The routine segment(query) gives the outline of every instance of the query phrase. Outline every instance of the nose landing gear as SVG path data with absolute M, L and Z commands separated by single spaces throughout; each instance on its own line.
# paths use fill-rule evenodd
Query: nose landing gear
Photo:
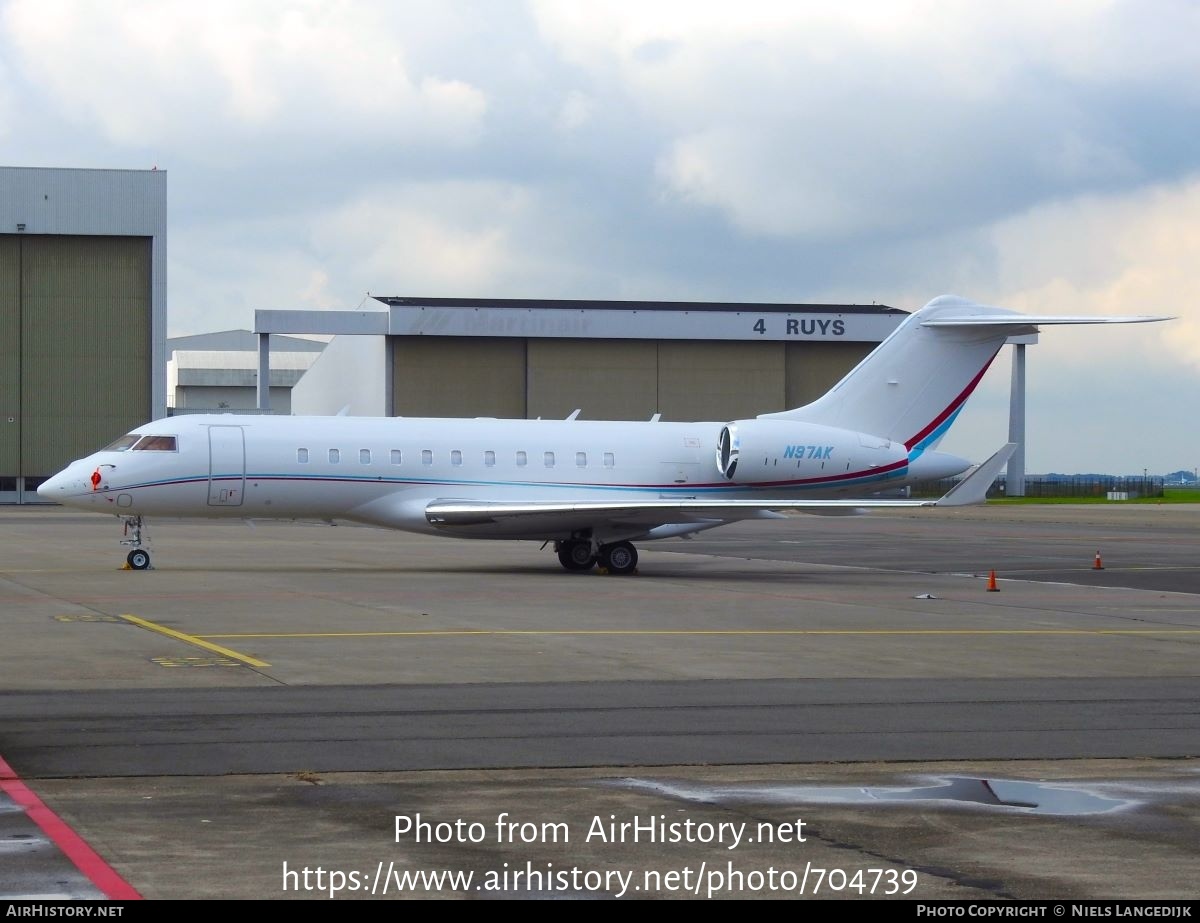
M 143 548 L 143 531 L 145 527 L 142 516 L 122 517 L 125 538 L 121 540 L 121 544 L 132 547 L 126 558 L 126 568 L 136 570 L 150 569 L 151 561 L 149 552 Z

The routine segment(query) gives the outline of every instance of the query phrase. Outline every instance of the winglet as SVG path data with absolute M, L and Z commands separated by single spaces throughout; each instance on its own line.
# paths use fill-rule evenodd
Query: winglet
M 934 504 L 938 506 L 959 506 L 985 503 L 987 491 L 1017 447 L 1017 443 L 1008 443 L 956 485 Z

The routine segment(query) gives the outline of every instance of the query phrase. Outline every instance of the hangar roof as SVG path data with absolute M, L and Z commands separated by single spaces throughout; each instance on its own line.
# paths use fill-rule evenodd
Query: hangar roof
M 390 307 L 472 308 L 590 310 L 713 312 L 874 314 L 904 315 L 908 312 L 887 305 L 801 304 L 674 301 L 615 300 L 457 298 L 433 298 L 372 295 L 374 299 Z
M 388 307 L 384 310 L 324 311 L 260 310 L 255 311 L 255 334 L 297 334 L 415 336 L 617 339 L 815 341 L 882 342 L 909 313 L 886 305 L 858 305 L 526 299 L 426 298 L 407 296 L 371 296 Z
M 225 351 L 229 352 L 246 351 L 255 355 L 258 348 L 257 336 L 249 330 L 237 329 L 167 338 L 167 354 L 177 351 Z M 296 352 L 321 352 L 327 344 L 321 341 L 287 336 L 280 336 L 272 342 L 272 352 L 277 355 L 283 351 Z

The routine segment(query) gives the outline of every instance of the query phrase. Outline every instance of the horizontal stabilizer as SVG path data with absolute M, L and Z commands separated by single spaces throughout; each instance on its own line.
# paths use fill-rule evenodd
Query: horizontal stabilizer
M 1017 443 L 1008 443 L 951 489 L 948 493 L 936 502 L 937 507 L 984 504 L 988 490 L 1017 447 Z
M 1016 327 L 1046 325 L 1106 324 L 1124 324 L 1157 322 L 1175 319 L 1170 316 L 1152 316 L 1148 315 L 1126 316 L 1081 316 L 997 314 L 989 315 L 939 316 L 922 322 L 921 326 L 930 327 Z
M 1057 314 L 1026 315 L 1000 307 L 980 304 L 952 295 L 937 297 L 911 315 L 826 394 L 802 407 L 761 415 L 759 419 L 795 421 L 867 433 L 904 445 L 918 462 L 924 452 L 936 448 L 997 355 L 1012 338 L 1036 335 L 1043 326 L 1060 325 L 1146 323 L 1171 319 L 1163 316 L 1069 316 Z

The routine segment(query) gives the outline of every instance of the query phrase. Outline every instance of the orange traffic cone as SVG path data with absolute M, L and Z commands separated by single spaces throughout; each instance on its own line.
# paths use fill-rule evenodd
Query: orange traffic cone
M 1098 549 L 1096 553 L 1093 566 L 1093 570 L 1103 570 L 1104 568 L 1101 559 L 1101 555 Z
M 998 592 L 999 590 L 997 585 L 995 569 L 990 571 L 987 589 L 988 592 Z

